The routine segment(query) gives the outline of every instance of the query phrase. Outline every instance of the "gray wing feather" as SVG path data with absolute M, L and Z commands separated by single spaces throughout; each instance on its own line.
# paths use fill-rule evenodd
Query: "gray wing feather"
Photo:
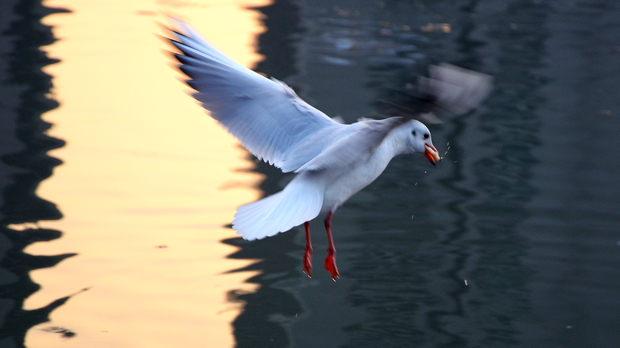
M 488 75 L 454 66 L 446 63 L 430 66 L 429 71 L 430 78 L 420 77 L 418 83 L 422 95 L 431 95 L 434 102 L 444 108 L 456 115 L 467 113 L 477 107 L 482 101 L 488 97 L 492 90 L 492 77 Z
M 179 31 L 169 30 L 174 37 L 170 42 L 181 52 L 174 55 L 180 63 L 179 69 L 189 77 L 188 85 L 197 91 L 192 96 L 211 112 L 211 116 L 218 121 L 250 151 L 257 157 L 280 168 L 285 172 L 293 171 L 319 154 L 327 144 L 323 142 L 309 142 L 308 138 L 315 138 L 317 134 L 328 134 L 348 126 L 338 123 L 303 101 L 285 84 L 274 79 L 270 80 L 233 61 L 202 40 L 195 31 L 183 22 L 171 19 Z
M 296 170 L 296 172 L 307 171 L 317 171 L 328 168 L 339 167 L 346 167 L 358 162 L 363 163 L 365 159 L 371 156 L 375 148 L 381 144 L 383 140 L 391 130 L 407 121 L 407 120 L 401 117 L 393 117 L 388 119 L 378 120 L 363 120 L 351 126 L 356 128 L 351 132 L 333 143 L 317 156 L 307 163 Z

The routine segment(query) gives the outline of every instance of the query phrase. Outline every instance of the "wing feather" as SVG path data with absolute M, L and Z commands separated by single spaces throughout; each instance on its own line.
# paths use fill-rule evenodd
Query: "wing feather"
M 293 90 L 280 81 L 266 78 L 235 62 L 208 44 L 187 24 L 175 19 L 170 19 L 178 30 L 168 29 L 173 37 L 170 41 L 179 51 L 175 56 L 180 63 L 179 68 L 188 78 L 187 84 L 196 91 L 193 95 L 211 115 L 215 119 L 257 157 L 280 168 L 285 172 L 293 171 L 309 161 L 330 145 L 329 140 L 334 138 L 329 134 L 340 133 L 349 126 L 338 123 L 300 99 Z
M 346 167 L 359 162 L 363 162 L 372 155 L 376 147 L 380 145 L 391 130 L 407 121 L 407 119 L 400 117 L 391 117 L 391 118 L 380 120 L 362 120 L 352 126 L 355 126 L 355 131 L 343 136 L 310 161 L 296 170 L 296 172 L 307 171 L 317 171 L 328 168 L 341 167 Z

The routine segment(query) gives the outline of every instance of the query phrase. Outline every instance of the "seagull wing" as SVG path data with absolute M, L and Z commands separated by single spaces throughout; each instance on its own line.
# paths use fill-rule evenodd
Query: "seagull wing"
M 328 168 L 353 166 L 356 163 L 364 163 L 371 156 L 374 151 L 383 141 L 390 131 L 408 121 L 401 117 L 391 117 L 391 118 L 380 120 L 362 120 L 350 126 L 355 130 L 343 136 L 338 140 L 330 144 L 325 150 L 308 162 L 294 172 L 309 171 L 317 171 Z
M 465 69 L 445 63 L 429 66 L 429 77 L 419 77 L 417 88 L 407 92 L 395 91 L 403 95 L 400 101 L 381 100 L 384 104 L 388 105 L 401 115 L 404 111 L 406 117 L 420 120 L 428 124 L 437 124 L 443 121 L 434 114 L 443 114 L 443 116 L 455 116 L 467 113 L 476 108 L 489 96 L 493 88 L 493 76 Z
M 235 62 L 204 41 L 188 24 L 175 19 L 171 19 L 177 30 L 168 29 L 173 38 L 169 41 L 181 52 L 173 54 L 180 63 L 179 68 L 188 77 L 187 84 L 196 91 L 193 95 L 212 116 L 258 158 L 276 166 L 287 172 L 295 170 L 318 155 L 329 144 L 321 139 L 334 139 L 330 134 L 339 133 L 348 126 L 338 123 L 300 99 L 290 87 L 274 79 L 268 79 Z
M 460 115 L 468 112 L 479 106 L 482 101 L 488 97 L 492 90 L 492 82 L 493 78 L 489 75 L 465 69 L 446 63 L 442 63 L 438 65 L 434 65 L 429 68 L 430 78 L 419 77 L 419 88 L 422 94 L 428 95 L 432 95 L 434 103 L 446 109 L 455 115 Z

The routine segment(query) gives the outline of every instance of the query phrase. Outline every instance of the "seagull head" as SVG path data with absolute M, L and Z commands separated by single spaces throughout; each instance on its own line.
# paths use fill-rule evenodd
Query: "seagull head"
M 436 148 L 433 146 L 431 134 L 427 127 L 422 123 L 416 120 L 412 120 L 410 123 L 408 139 L 408 144 L 409 152 L 423 153 L 428 160 L 434 165 L 436 165 L 436 161 L 440 161 L 441 159 Z

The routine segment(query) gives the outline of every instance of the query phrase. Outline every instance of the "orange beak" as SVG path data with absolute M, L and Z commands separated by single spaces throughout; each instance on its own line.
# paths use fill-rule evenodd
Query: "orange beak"
M 425 144 L 425 152 L 424 154 L 427 159 L 435 166 L 436 166 L 436 161 L 441 161 L 441 157 L 438 154 L 438 150 L 437 152 L 436 148 L 431 145 L 427 144 Z

